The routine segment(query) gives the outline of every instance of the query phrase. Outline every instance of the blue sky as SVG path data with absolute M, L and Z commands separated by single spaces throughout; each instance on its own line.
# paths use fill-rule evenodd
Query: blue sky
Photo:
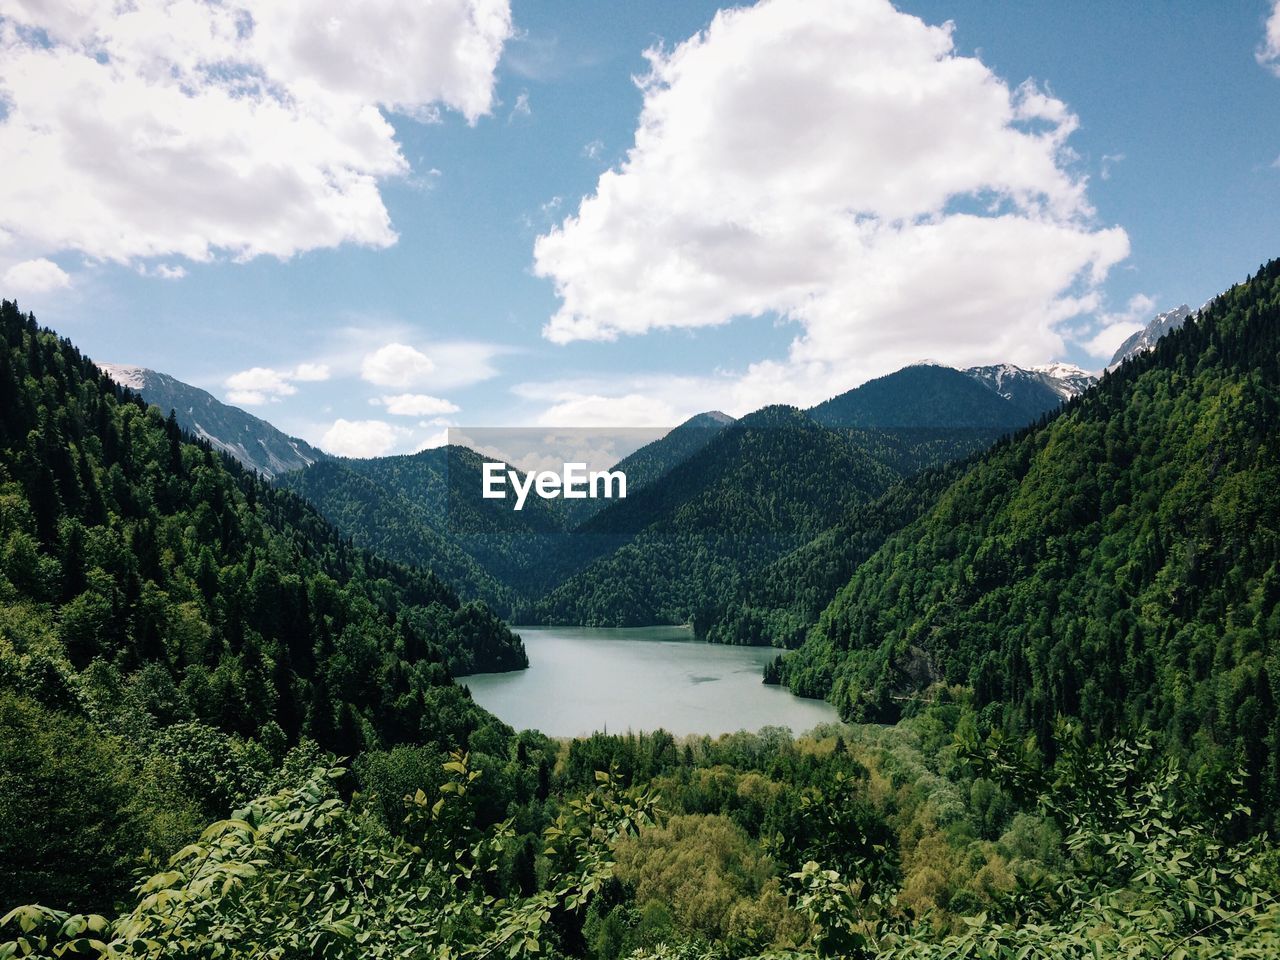
M 439 439 L 445 424 L 669 424 L 708 406 L 739 414 L 769 401 L 809 403 L 922 356 L 953 363 L 1070 361 L 1097 370 L 1107 346 L 1157 310 L 1203 301 L 1280 252 L 1280 81 L 1266 55 L 1269 4 L 968 3 L 777 0 L 714 20 L 714 3 L 437 1 L 432 21 L 391 0 L 363 25 L 329 21 L 355 65 L 340 71 L 301 21 L 253 16 L 252 50 L 243 28 L 158 0 L 151 20 L 100 22 L 94 33 L 13 0 L 0 3 L 7 66 L 0 66 L 0 160 L 13 171 L 0 195 L 2 290 L 100 360 L 149 366 L 205 388 L 309 440 L 348 454 L 404 452 Z M 154 78 L 183 71 L 190 81 L 176 94 Z M 186 104 L 193 82 L 209 84 L 209 99 Z M 80 64 L 82 85 L 50 86 Z M 228 61 L 241 86 L 224 100 Z M 383 46 L 398 36 L 424 37 L 419 45 Z M 246 78 L 271 79 L 245 95 Z M 636 147 L 642 110 L 648 138 Z M 374 76 L 360 62 L 388 64 Z

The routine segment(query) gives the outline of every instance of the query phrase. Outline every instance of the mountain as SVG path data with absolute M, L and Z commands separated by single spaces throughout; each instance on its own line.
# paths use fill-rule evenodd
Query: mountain
M 905 427 L 882 432 L 898 441 L 901 453 L 887 461 L 904 479 L 875 500 L 855 507 L 831 528 L 742 581 L 719 605 L 707 611 L 694 625 L 700 635 L 713 642 L 797 647 L 853 571 L 891 535 L 934 503 L 943 488 L 967 468 L 973 454 L 986 449 L 1005 431 L 1001 428 L 974 429 Z M 1033 422 L 1096 382 L 1096 377 L 1067 363 L 1029 369 L 1003 364 L 959 371 L 1010 404 L 1022 424 Z M 958 383 L 954 377 L 933 379 L 942 386 L 933 395 L 941 399 Z M 886 379 L 900 386 L 908 378 L 895 376 Z M 957 395 L 963 397 L 973 392 L 965 387 Z M 932 407 L 924 407 L 926 417 L 932 418 Z M 922 407 L 907 405 L 907 410 L 921 411 Z M 950 369 L 931 363 L 932 369 Z M 977 409 L 990 410 L 989 403 Z
M 327 455 L 298 438 L 288 436 L 266 421 L 235 407 L 223 403 L 207 392 L 162 373 L 142 367 L 100 363 L 99 367 L 115 382 L 140 394 L 148 403 L 159 407 L 164 414 L 174 409 L 179 425 L 188 433 L 206 440 L 216 449 L 226 453 L 268 478 L 315 463 Z
M 303 470 L 291 472 L 277 479 L 277 485 L 306 499 L 331 523 L 359 545 L 394 560 L 428 569 L 455 587 L 463 597 L 482 600 L 504 613 L 514 605 L 511 592 L 464 550 L 456 538 L 446 534 L 428 504 L 417 502 L 353 469 L 354 462 L 327 458 Z
M 274 767 L 292 746 L 301 744 L 304 768 L 314 767 L 317 746 L 348 757 L 405 743 L 429 751 L 436 770 L 448 750 L 465 748 L 471 736 L 505 754 L 510 731 L 472 703 L 451 672 L 523 668 L 528 663 L 521 641 L 482 604 L 465 602 L 435 575 L 359 550 L 298 496 L 275 488 L 115 382 L 71 345 L 5 300 L 0 303 L 0 787 L 0 902 L 11 904 L 41 899 L 102 907 L 126 892 L 142 850 L 173 852 L 198 834 L 201 820 L 224 817 L 232 809 L 236 784 Z
M 830 527 L 811 540 L 754 573 L 735 582 L 728 594 L 712 607 L 703 609 L 693 625 L 698 636 L 710 642 L 795 648 L 801 644 L 821 614 L 855 570 L 893 534 L 931 507 L 943 490 L 968 467 L 966 460 L 925 469 L 897 483 L 876 499 L 855 506 Z
M 926 361 L 873 380 L 813 407 L 808 414 L 822 426 L 881 430 L 935 428 L 955 430 L 1010 430 L 1023 426 L 1035 417 L 990 386 L 986 381 L 953 368 Z
M 968 687 L 982 716 L 1011 732 L 1050 745 L 1057 717 L 1076 717 L 1091 736 L 1104 738 L 1142 726 L 1156 731 L 1224 792 L 1232 771 L 1243 765 L 1246 794 L 1274 820 L 1280 781 L 1280 716 L 1276 684 L 1280 650 L 1280 431 L 1280 260 L 1216 300 L 1068 404 L 1051 420 L 1001 441 L 942 492 L 934 504 L 861 563 L 781 672 L 794 691 L 830 697 L 848 719 L 891 721 L 952 683 Z
M 1096 378 L 1082 369 L 1071 364 L 1055 363 L 1028 369 L 1006 364 L 972 367 L 961 371 L 1015 405 L 1023 419 L 1021 426 L 1031 422 L 1082 392 L 1096 382 Z
M 1108 369 L 1115 368 L 1125 360 L 1147 351 L 1162 337 L 1168 333 L 1179 328 L 1193 315 L 1188 305 L 1183 304 L 1174 309 L 1158 314 L 1145 328 L 1133 334 L 1122 343 L 1111 359 Z
M 883 492 L 899 475 L 889 463 L 896 453 L 892 440 L 880 434 L 827 430 L 795 407 L 769 406 L 722 428 L 703 448 L 669 470 L 660 481 L 608 506 L 578 528 L 571 545 L 582 554 L 602 554 L 536 603 L 534 615 L 539 621 L 616 626 L 690 622 L 722 600 L 740 578 L 812 538 L 831 525 L 850 508 Z
M 1073 364 L 1056 361 L 1031 367 L 1029 371 L 1049 377 L 1062 399 L 1066 400 L 1078 395 L 1096 383 L 1099 377 Z
M 362 459 L 331 458 L 277 478 L 277 484 L 306 498 L 331 522 L 359 544 L 395 560 L 432 570 L 468 597 L 482 599 L 506 614 L 516 609 L 521 597 L 544 588 L 552 567 L 548 561 L 567 525 L 564 501 L 530 497 L 521 511 L 513 511 L 506 502 L 482 499 L 482 464 L 488 459 L 467 448 L 451 445 L 409 455 Z
M 614 468 L 626 472 L 629 494 L 639 491 L 703 448 L 724 429 L 735 422 L 734 418 L 718 410 L 695 415 L 659 439 L 648 444 L 621 460 Z

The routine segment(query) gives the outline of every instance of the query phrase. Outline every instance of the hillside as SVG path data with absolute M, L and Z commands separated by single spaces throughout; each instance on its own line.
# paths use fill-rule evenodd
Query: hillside
M 0 903 L 50 898 L 102 904 L 122 892 L 141 849 L 173 849 L 194 819 L 225 814 L 231 802 L 228 785 L 305 739 L 347 756 L 407 741 L 450 750 L 493 721 L 450 681 L 450 671 L 521 668 L 527 663 L 521 642 L 483 605 L 463 602 L 435 576 L 355 549 L 298 496 L 279 491 L 116 384 L 72 346 L 6 301 L 0 304 L 0 755 Z
M 1176 308 L 1157 314 L 1143 329 L 1136 332 L 1126 339 L 1116 350 L 1109 364 L 1109 368 L 1117 367 L 1125 360 L 1147 351 L 1161 338 L 1168 333 L 1181 327 L 1193 313 L 1187 304 L 1183 304 Z
M 236 407 L 221 402 L 207 392 L 162 373 L 145 368 L 100 362 L 99 367 L 117 383 L 141 395 L 147 403 L 159 407 L 162 413 L 175 412 L 179 426 L 189 434 L 209 442 L 214 449 L 229 454 L 243 464 L 269 478 L 314 464 L 327 455 L 298 438 L 287 435 L 266 421 Z
M 481 498 L 483 458 L 469 449 L 450 445 L 410 455 L 357 460 L 331 459 L 278 478 L 277 484 L 306 498 L 332 523 L 360 545 L 388 557 L 434 571 L 466 596 L 481 599 L 508 615 L 542 580 L 546 552 L 556 550 L 563 527 L 563 502 L 531 498 L 519 513 L 502 503 Z
M 801 644 L 820 615 L 860 564 L 876 551 L 887 538 L 924 512 L 967 465 L 965 461 L 928 469 L 904 479 L 870 502 L 855 506 L 826 531 L 735 584 L 734 589 L 715 606 L 701 610 L 693 625 L 697 634 L 711 642 L 796 648 Z
M 1194 755 L 1209 777 L 1244 762 L 1251 795 L 1275 810 L 1280 732 L 1274 683 L 1280 635 L 1280 449 L 1280 261 L 1276 260 L 1072 402 L 1053 420 L 1002 442 L 947 489 L 933 507 L 890 539 L 860 567 L 823 614 L 800 651 L 784 662 L 784 678 L 797 692 L 828 696 L 851 718 L 893 720 L 937 682 L 970 685 L 978 706 L 1014 731 L 1034 733 L 1041 744 L 1049 743 L 1056 716 L 1077 716 L 1095 737 L 1147 726 Z
M 621 625 L 687 622 L 725 597 L 739 578 L 801 544 L 832 524 L 849 508 L 881 493 L 898 475 L 888 464 L 895 452 L 884 437 L 826 430 L 794 407 L 766 407 L 719 431 L 703 448 L 637 494 L 611 504 L 575 531 L 572 548 L 605 554 L 538 601 L 534 613 L 540 622 Z M 617 540 L 628 541 L 612 551 Z
M 829 427 L 851 427 L 865 429 L 937 428 L 960 429 L 1017 429 L 1030 420 L 1022 409 L 985 384 L 961 371 L 930 362 L 922 362 L 873 380 L 813 407 L 809 412 L 816 422 Z

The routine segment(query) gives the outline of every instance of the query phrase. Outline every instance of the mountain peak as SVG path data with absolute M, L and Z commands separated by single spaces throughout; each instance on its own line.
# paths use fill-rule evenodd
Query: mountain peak
M 146 385 L 148 377 L 153 371 L 143 367 L 99 362 L 97 364 L 98 368 L 115 382 L 136 392 L 140 392 Z
M 1190 307 L 1184 303 L 1173 309 L 1158 314 L 1141 330 L 1133 334 L 1122 343 L 1112 358 L 1108 370 L 1113 369 L 1126 359 L 1148 350 L 1165 334 L 1182 326 L 1186 320 L 1200 311 L 1192 311 Z
M 140 394 L 147 403 L 159 407 L 163 412 L 174 411 L 179 425 L 189 433 L 207 441 L 216 449 L 226 453 L 268 478 L 312 464 L 327 456 L 301 439 L 287 435 L 266 421 L 238 408 L 223 403 L 206 391 L 159 372 L 135 365 L 99 363 L 99 368 L 118 384 Z
M 1028 369 L 1032 371 L 1042 373 L 1061 379 L 1085 377 L 1092 377 L 1092 374 L 1077 365 L 1059 361 L 1052 361 L 1045 364 L 1034 365 Z

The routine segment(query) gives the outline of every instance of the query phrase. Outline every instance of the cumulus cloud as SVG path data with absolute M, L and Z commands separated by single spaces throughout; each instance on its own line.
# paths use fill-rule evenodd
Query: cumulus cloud
M 1124 311 L 1103 313 L 1100 317 L 1095 332 L 1081 344 L 1091 356 L 1107 359 L 1111 358 L 1122 343 L 1131 335 L 1143 329 L 1155 314 L 1156 302 L 1146 294 L 1138 294 L 1131 297 Z
M 535 242 L 534 272 L 552 280 L 562 304 L 543 331 L 552 342 L 613 339 L 662 329 L 723 324 L 738 316 L 780 315 L 801 327 L 785 359 L 755 363 L 739 384 L 754 402 L 818 400 L 927 353 L 959 366 L 996 359 L 1034 364 L 1062 351 L 1061 323 L 1098 307 L 1098 285 L 1129 249 L 1123 229 L 1099 227 L 1066 142 L 1078 123 L 1066 104 L 1029 82 L 1013 89 L 977 59 L 956 54 L 950 26 L 930 26 L 880 0 L 763 0 L 754 7 L 719 12 L 706 30 L 674 48 L 649 50 L 650 72 L 640 80 L 644 100 L 634 145 L 620 165 L 605 172 L 576 212 Z
M 6 291 L 17 293 L 43 293 L 68 286 L 70 282 L 70 276 L 56 264 L 47 258 L 38 258 L 17 263 L 7 269 L 3 276 L 3 284 Z
M 401 416 L 424 417 L 436 416 L 459 412 L 459 407 L 448 400 L 424 394 L 407 393 L 382 397 L 381 401 L 389 413 Z
M 296 393 L 296 389 L 284 374 L 270 368 L 254 367 L 232 375 L 225 380 L 228 401 L 237 404 L 256 405 Z
M 364 357 L 361 366 L 361 376 L 365 380 L 376 385 L 392 387 L 409 387 L 419 384 L 433 372 L 435 365 L 431 359 L 414 347 L 401 343 L 390 343 Z
M 644 425 L 665 425 L 679 422 L 676 413 L 670 404 L 664 400 L 646 393 L 631 393 L 619 396 L 609 396 L 598 394 L 566 394 L 545 410 L 538 418 L 539 426 L 626 427 Z
M 1258 63 L 1280 76 L 1280 0 L 1275 0 L 1265 25 L 1264 38 L 1255 55 Z
M 331 372 L 326 364 L 303 363 L 288 372 L 265 367 L 255 367 L 230 375 L 224 382 L 229 403 L 245 405 L 259 405 L 293 395 L 297 392 L 294 382 L 314 382 L 328 380 Z
M 406 431 L 380 420 L 361 420 L 351 421 L 340 418 L 335 420 L 320 440 L 320 447 L 333 455 L 358 458 L 365 458 L 381 456 L 391 452 L 400 438 Z
M 323 363 L 301 363 L 293 371 L 291 378 L 298 381 L 311 382 L 327 381 L 331 374 L 330 367 Z
M 437 431 L 427 436 L 414 450 L 415 454 L 429 449 L 433 449 L 445 446 L 449 443 L 449 430 L 446 428 Z
M 101 260 L 128 262 L 147 257 L 182 256 L 198 262 L 222 254 L 243 260 L 265 254 L 281 257 L 349 242 L 383 248 L 397 239 L 379 192 L 379 179 L 406 174 L 409 168 L 383 110 L 428 120 L 451 108 L 473 122 L 492 108 L 495 65 L 511 29 L 508 0 L 370 0 L 356 9 L 338 0 L 245 0 L 217 4 L 195 0 L 138 0 L 131 2 L 0 0 L 0 170 L 0 231 L 8 232 L 17 248 L 43 254 L 72 249 Z

